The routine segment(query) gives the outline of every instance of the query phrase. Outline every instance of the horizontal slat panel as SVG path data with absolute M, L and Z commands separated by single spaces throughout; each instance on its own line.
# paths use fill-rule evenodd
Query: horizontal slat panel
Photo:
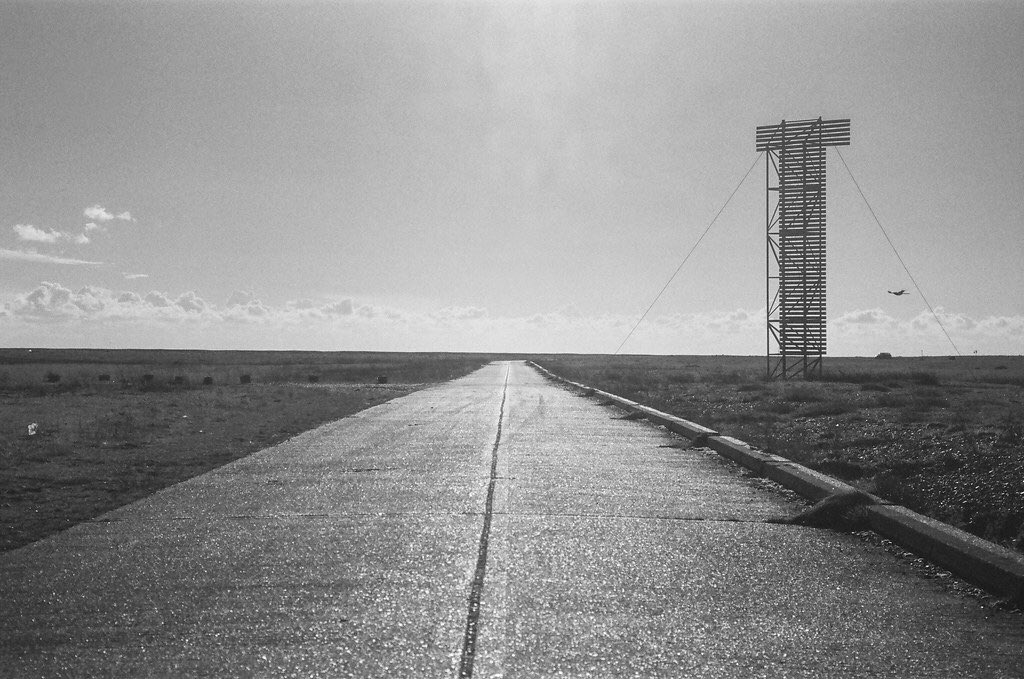
M 810 120 L 784 121 L 774 125 L 759 126 L 756 128 L 755 147 L 757 151 L 772 149 L 780 149 L 791 145 L 795 148 L 806 143 L 811 147 L 850 145 L 850 119 L 825 120 L 814 119 Z

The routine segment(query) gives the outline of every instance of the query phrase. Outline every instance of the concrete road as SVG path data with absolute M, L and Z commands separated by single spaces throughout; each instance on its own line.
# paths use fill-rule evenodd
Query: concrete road
M 0 556 L 0 677 L 282 676 L 315 677 L 1024 677 L 1024 624 L 1019 614 L 989 611 L 918 573 L 869 541 L 828 531 L 763 522 L 796 511 L 788 502 L 703 449 L 681 448 L 683 441 L 647 423 L 616 418 L 617 412 L 551 385 L 523 364 L 494 364 L 466 378 L 410 395 L 305 434 L 30 546 Z

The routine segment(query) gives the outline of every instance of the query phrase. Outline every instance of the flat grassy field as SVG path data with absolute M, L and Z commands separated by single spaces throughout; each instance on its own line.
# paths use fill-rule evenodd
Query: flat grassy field
M 60 350 L 0 349 L 0 551 L 16 548 L 197 475 L 312 428 L 437 382 L 464 375 L 487 363 L 491 357 L 471 354 L 425 354 Z
M 534 359 L 557 375 L 617 394 L 704 425 L 842 479 L 858 487 L 1001 544 L 1024 551 L 1024 357 L 826 358 L 823 379 L 815 381 L 766 382 L 764 357 L 550 355 Z
M 411 354 L 337 352 L 235 352 L 0 349 L 0 551 L 23 545 L 305 431 L 433 383 L 464 375 L 492 360 L 524 356 L 431 353 Z M 613 392 L 708 426 L 847 481 L 859 487 L 992 540 L 1024 551 L 1024 357 L 898 358 L 828 358 L 822 381 L 765 382 L 763 357 L 540 355 L 529 357 L 562 376 Z

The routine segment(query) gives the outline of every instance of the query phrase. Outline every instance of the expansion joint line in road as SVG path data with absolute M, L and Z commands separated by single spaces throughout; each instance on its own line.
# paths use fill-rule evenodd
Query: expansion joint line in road
M 480 615 L 481 599 L 486 571 L 489 537 L 493 513 L 493 499 L 497 476 L 498 454 L 501 438 L 509 373 L 507 367 L 504 381 L 496 434 L 492 449 L 489 479 L 486 499 L 483 525 L 479 542 L 477 562 L 469 596 L 467 617 L 459 673 L 460 679 L 471 679 L 473 672 Z

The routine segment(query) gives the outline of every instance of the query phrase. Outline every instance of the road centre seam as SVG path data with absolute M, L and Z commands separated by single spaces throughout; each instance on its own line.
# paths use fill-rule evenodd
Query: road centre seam
M 501 441 L 503 417 L 504 417 L 510 365 L 506 370 L 498 419 L 496 436 L 492 447 L 490 471 L 481 534 L 479 542 L 477 560 L 468 600 L 467 616 L 458 676 L 462 679 L 470 679 L 473 674 L 473 669 L 476 653 L 476 644 L 479 628 L 481 601 L 486 571 L 490 532 L 493 514 L 493 499 L 497 478 L 498 454 Z

